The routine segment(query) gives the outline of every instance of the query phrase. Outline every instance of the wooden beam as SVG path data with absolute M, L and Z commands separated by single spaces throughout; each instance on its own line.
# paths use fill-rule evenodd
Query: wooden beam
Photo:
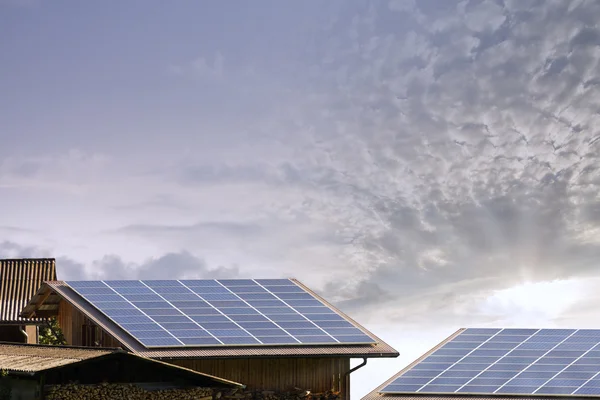
M 42 316 L 38 315 L 37 310 L 46 300 L 52 293 L 52 289 L 48 288 L 47 288 L 46 292 L 42 295 L 40 296 L 40 300 L 39 300 L 33 304 L 34 308 L 32 311 L 27 314 L 21 314 L 21 317 L 28 318 L 36 317 L 40 317 Z

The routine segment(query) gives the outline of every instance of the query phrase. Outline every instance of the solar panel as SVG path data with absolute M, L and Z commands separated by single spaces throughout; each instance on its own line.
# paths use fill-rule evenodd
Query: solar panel
M 371 337 L 293 281 L 282 279 L 233 279 L 221 280 L 67 281 L 70 287 L 146 347 L 211 346 L 228 345 L 306 345 L 371 344 L 376 343 Z
M 446 342 L 420 361 L 398 375 L 378 392 L 382 393 L 415 394 L 466 394 L 507 395 L 571 395 L 600 396 L 600 330 L 554 329 L 492 329 L 471 328 L 463 331 Z

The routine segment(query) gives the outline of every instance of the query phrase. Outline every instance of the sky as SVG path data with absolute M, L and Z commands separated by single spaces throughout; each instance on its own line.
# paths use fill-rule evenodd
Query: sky
M 399 359 L 373 360 L 352 375 L 352 395 L 356 400 L 460 327 L 597 327 L 600 298 L 600 65 L 600 2 L 572 0 L 379 0 L 210 2 L 27 0 L 0 0 L 0 257 L 56 257 L 59 279 L 294 277 L 306 283 L 401 352 Z

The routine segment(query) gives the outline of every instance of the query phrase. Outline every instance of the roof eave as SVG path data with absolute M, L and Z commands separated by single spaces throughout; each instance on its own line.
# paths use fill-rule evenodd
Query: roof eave
M 315 296 L 325 302 L 330 307 L 369 334 L 378 343 L 374 345 L 337 345 L 329 347 L 325 346 L 282 347 L 272 346 L 266 348 L 262 354 L 254 348 L 240 346 L 234 348 L 230 347 L 226 349 L 208 348 L 146 348 L 139 344 L 118 326 L 102 316 L 106 323 L 100 321 L 95 309 L 90 305 L 90 311 L 86 311 L 87 305 L 83 307 L 77 302 L 81 301 L 86 302 L 77 293 L 73 291 L 62 281 L 46 282 L 26 307 L 33 307 L 33 311 L 27 315 L 34 315 L 35 309 L 45 303 L 39 302 L 36 306 L 36 296 L 41 294 L 46 295 L 46 289 L 54 292 L 105 330 L 118 341 L 129 351 L 142 356 L 160 360 L 202 358 L 225 359 L 264 358 L 394 358 L 399 356 L 399 352 L 380 339 L 306 287 L 300 282 L 293 280 Z
M 138 354 L 161 360 L 170 360 L 199 358 L 228 359 L 245 359 L 249 358 L 258 359 L 293 358 L 363 358 L 397 358 L 400 353 L 379 353 L 375 354 L 369 353 L 339 353 L 317 354 L 307 354 L 301 351 L 305 348 L 299 348 L 295 348 L 300 351 L 297 353 L 290 353 L 274 355 L 267 354 L 261 355 L 250 355 L 246 354 L 234 355 L 219 355 L 209 356 L 187 355 L 171 356 L 147 355 L 144 353 L 138 353 Z M 152 353 L 160 353 L 155 351 Z

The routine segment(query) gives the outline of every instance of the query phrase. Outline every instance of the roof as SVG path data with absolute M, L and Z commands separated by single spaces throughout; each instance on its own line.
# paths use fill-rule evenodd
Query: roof
M 218 358 L 275 357 L 396 357 L 400 354 L 376 336 L 368 332 L 378 343 L 373 344 L 302 345 L 270 346 L 237 346 L 195 347 L 191 346 L 180 348 L 146 348 L 115 323 L 76 293 L 65 283 L 61 281 L 54 281 L 45 283 L 20 314 L 25 317 L 36 316 L 49 316 L 58 311 L 58 303 L 63 299 L 68 302 L 116 339 L 128 350 L 134 353 L 148 357 L 162 359 L 213 357 Z M 296 280 L 293 281 L 318 299 L 329 305 L 332 309 L 366 332 L 368 331 L 355 321 L 328 303 L 321 297 Z
M 399 400 L 413 400 L 417 398 L 420 400 L 431 400 L 441 398 L 445 396 L 417 395 L 395 394 L 381 394 L 379 393 L 383 388 L 407 371 L 441 347 L 446 343 L 451 340 L 465 329 L 461 329 L 456 332 L 421 356 L 384 382 L 362 398 L 362 400 L 390 400 L 394 399 Z M 446 396 L 455 399 L 467 398 L 473 396 Z
M 55 258 L 26 258 L 24 259 L 0 259 L 0 324 L 21 324 L 26 320 L 20 317 L 19 313 L 41 286 L 44 281 L 51 280 L 56 280 Z M 30 323 L 43 322 L 43 319 L 35 319 L 26 321 Z
M 246 387 L 242 384 L 189 369 L 125 352 L 121 349 L 107 348 L 90 348 L 70 346 L 59 346 L 5 343 L 0 343 L 0 369 L 9 373 L 34 375 L 41 372 L 58 368 L 68 365 L 94 359 L 117 358 L 131 358 L 145 361 L 153 364 L 158 368 L 166 369 L 180 373 L 186 377 L 196 381 L 200 380 L 206 385 L 223 387 L 240 388 Z
M 3 343 L 0 346 L 0 369 L 9 371 L 30 372 L 36 372 L 45 370 L 113 353 L 116 349 L 83 348 L 56 346 L 34 345 L 27 345 Z
M 575 395 L 560 395 L 554 396 L 545 394 L 533 395 L 526 394 L 520 395 L 487 394 L 472 394 L 458 393 L 454 394 L 448 393 L 443 394 L 425 393 L 380 393 L 386 386 L 408 371 L 442 347 L 454 339 L 466 330 L 466 328 L 461 328 L 417 359 L 395 374 L 366 395 L 360 400 L 468 400 L 548 400 L 553 399 L 555 400 L 568 397 L 582 399 L 593 399 L 598 400 L 597 396 L 593 397 L 589 396 Z

